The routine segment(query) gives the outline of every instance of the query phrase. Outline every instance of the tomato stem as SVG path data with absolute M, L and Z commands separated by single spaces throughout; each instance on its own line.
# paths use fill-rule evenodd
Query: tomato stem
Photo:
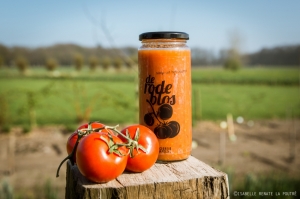
M 63 159 L 61 163 L 59 165 L 57 170 L 56 177 L 59 177 L 59 172 L 62 165 L 65 161 L 70 160 L 72 165 L 74 165 L 73 156 L 75 155 L 77 148 L 79 142 L 81 138 L 87 134 L 89 132 L 85 131 L 77 130 L 77 132 L 78 136 L 74 147 L 72 151 L 67 157 Z
M 138 144 L 139 134 L 140 134 L 139 131 L 140 131 L 138 127 L 137 129 L 134 138 L 135 139 L 131 139 L 129 133 L 128 134 L 128 129 L 126 129 L 126 135 L 125 135 L 118 130 L 117 131 L 117 127 L 120 125 L 115 125 L 117 126 L 106 126 L 101 128 L 95 129 L 94 129 L 95 131 L 98 130 L 100 131 L 104 129 L 108 130 L 108 133 L 110 129 L 111 130 L 125 139 L 126 139 L 127 143 L 125 144 L 116 144 L 114 145 L 122 146 L 126 146 L 129 150 L 130 157 L 133 157 L 133 150 L 136 149 L 138 153 L 139 151 L 139 149 L 146 153 L 146 149 L 142 145 Z

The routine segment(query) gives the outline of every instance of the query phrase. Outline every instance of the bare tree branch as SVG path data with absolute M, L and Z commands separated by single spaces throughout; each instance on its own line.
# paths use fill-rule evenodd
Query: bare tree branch
M 103 16 L 101 19 L 101 21 L 97 20 L 92 14 L 89 10 L 85 1 L 86 0 L 83 0 L 82 7 L 84 13 L 87 19 L 96 27 L 101 29 L 110 45 L 110 46 L 114 53 L 118 56 L 126 63 L 129 61 L 135 63 L 135 60 L 134 60 L 130 57 L 126 55 L 123 51 L 116 47 L 114 40 L 109 30 L 106 25 L 104 18 Z

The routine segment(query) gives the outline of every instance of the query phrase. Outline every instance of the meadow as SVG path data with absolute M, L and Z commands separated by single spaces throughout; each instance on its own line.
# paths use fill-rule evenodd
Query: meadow
M 0 69 L 0 109 L 1 113 L 0 124 L 19 125 L 23 126 L 30 125 L 60 125 L 71 126 L 83 121 L 101 121 L 105 123 L 116 124 L 133 123 L 138 122 L 137 81 L 137 72 L 125 70 L 121 71 L 98 71 L 91 73 L 88 69 L 78 72 L 71 68 L 62 67 L 57 71 L 51 74 L 42 68 L 32 69 L 25 75 L 20 75 L 16 69 Z M 299 81 L 299 70 L 295 68 L 244 68 L 238 71 L 228 71 L 221 68 L 192 68 L 193 120 L 223 120 L 229 112 L 235 117 L 241 116 L 248 120 L 267 119 L 284 119 L 288 117 L 300 118 Z

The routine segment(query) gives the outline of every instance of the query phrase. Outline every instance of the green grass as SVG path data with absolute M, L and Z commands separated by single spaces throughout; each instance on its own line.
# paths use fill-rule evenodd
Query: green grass
M 55 186 L 55 184 L 49 179 L 40 182 L 40 184 L 36 184 L 34 188 L 28 189 L 21 189 L 15 190 L 11 184 L 5 181 L 0 181 L 0 198 L 3 199 L 42 199 L 40 198 L 47 199 L 56 199 L 61 198 L 63 194 L 62 195 L 61 190 L 59 193 L 59 188 Z
M 193 84 L 193 94 L 201 96 L 197 103 L 194 99 L 194 106 L 193 110 L 200 112 L 201 119 L 210 120 L 217 120 L 225 117 L 229 113 L 233 114 L 233 117 L 242 116 L 246 119 L 265 119 L 284 118 L 288 115 L 292 114 L 297 117 L 300 117 L 300 111 L 299 88 L 296 86 L 283 86 L 253 85 L 220 84 Z M 196 102 L 198 106 L 195 107 Z
M 136 109 L 134 84 L 126 82 L 108 82 L 90 81 L 67 79 L 69 80 L 43 79 L 16 79 L 4 80 L 0 79 L 0 93 L 5 95 L 9 104 L 9 108 L 8 113 L 10 120 L 13 124 L 24 124 L 29 122 L 29 118 L 28 113 L 31 108 L 35 110 L 38 124 L 71 124 L 77 122 L 76 116 L 79 117 L 83 117 L 86 111 L 91 110 L 90 120 L 97 120 L 110 123 L 119 123 L 134 122 L 136 119 Z M 29 99 L 30 94 L 33 95 L 33 100 Z
M 28 125 L 30 122 L 30 118 L 36 118 L 37 125 L 58 124 L 63 124 L 69 126 L 77 124 L 78 119 L 97 120 L 108 124 L 137 123 L 137 105 L 136 82 L 137 72 L 124 71 L 119 73 L 112 71 L 104 72 L 99 70 L 92 74 L 86 69 L 75 76 L 61 76 L 57 78 L 45 76 L 46 72 L 41 69 L 32 70 L 31 76 L 22 77 L 16 71 L 5 69 L 0 69 L 0 126 L 4 124 L 11 125 Z M 288 84 L 282 83 L 284 79 L 291 79 L 291 82 L 297 82 L 299 73 L 297 69 L 285 69 L 281 68 L 271 69 L 243 69 L 236 72 L 226 71 L 220 69 L 193 69 L 193 119 L 214 120 L 224 120 L 229 112 L 235 117 L 242 116 L 246 119 L 257 119 L 284 118 L 288 116 L 300 117 L 299 85 L 295 83 Z M 64 68 L 61 74 L 72 74 L 74 70 Z M 262 83 L 255 83 L 249 80 L 259 78 Z M 211 82 L 203 83 L 198 83 L 205 79 L 211 79 Z M 223 79 L 228 79 L 225 83 L 218 80 Z M 235 78 L 238 79 L 238 82 L 230 81 Z M 240 83 L 246 79 L 248 83 Z M 273 82 L 281 82 L 277 84 Z
M 257 84 L 278 85 L 299 85 L 299 79 L 300 73 L 299 68 L 246 68 L 236 71 L 231 71 L 215 67 L 217 68 L 197 68 L 193 70 L 192 75 L 192 79 L 194 83 L 227 83 L 250 84 Z
M 76 79 L 83 79 L 87 81 L 131 81 L 136 78 L 138 73 L 136 68 L 129 69 L 123 68 L 118 71 L 117 72 L 114 68 L 110 68 L 105 71 L 102 69 L 98 68 L 94 71 L 90 71 L 88 67 L 85 66 L 81 71 L 77 71 L 72 67 L 67 67 L 59 66 L 56 71 L 51 72 L 47 71 L 44 67 L 38 67 L 34 68 L 30 67 L 26 73 L 24 77 L 16 68 L 4 68 L 0 69 L 0 78 L 38 78 L 53 78 L 53 77 L 61 79 L 67 79 L 71 78 Z M 122 75 L 115 75 L 120 73 Z

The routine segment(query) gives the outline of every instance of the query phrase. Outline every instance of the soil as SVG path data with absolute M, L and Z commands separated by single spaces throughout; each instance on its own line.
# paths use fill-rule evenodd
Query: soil
M 300 119 L 295 120 L 269 120 L 251 121 L 234 124 L 234 134 L 229 135 L 226 129 L 222 129 L 219 122 L 203 121 L 196 123 L 193 128 L 193 148 L 192 155 L 202 161 L 216 168 L 225 172 L 233 172 L 237 176 L 242 176 L 251 173 L 255 174 L 266 173 L 284 173 L 284 175 L 296 176 L 300 178 L 300 150 L 299 143 Z M 66 156 L 65 144 L 68 137 L 72 132 L 65 132 L 64 128 L 59 126 L 48 126 L 33 129 L 30 133 L 26 134 L 22 133 L 20 128 L 13 128 L 9 135 L 0 134 L 0 184 L 7 180 L 15 191 L 33 195 L 44 186 L 47 181 L 50 182 L 55 189 L 59 194 L 59 198 L 64 198 L 65 180 L 66 165 L 63 165 L 60 172 L 60 176 L 56 179 L 56 170 L 59 164 Z M 11 146 L 13 153 L 9 151 L 9 145 Z

